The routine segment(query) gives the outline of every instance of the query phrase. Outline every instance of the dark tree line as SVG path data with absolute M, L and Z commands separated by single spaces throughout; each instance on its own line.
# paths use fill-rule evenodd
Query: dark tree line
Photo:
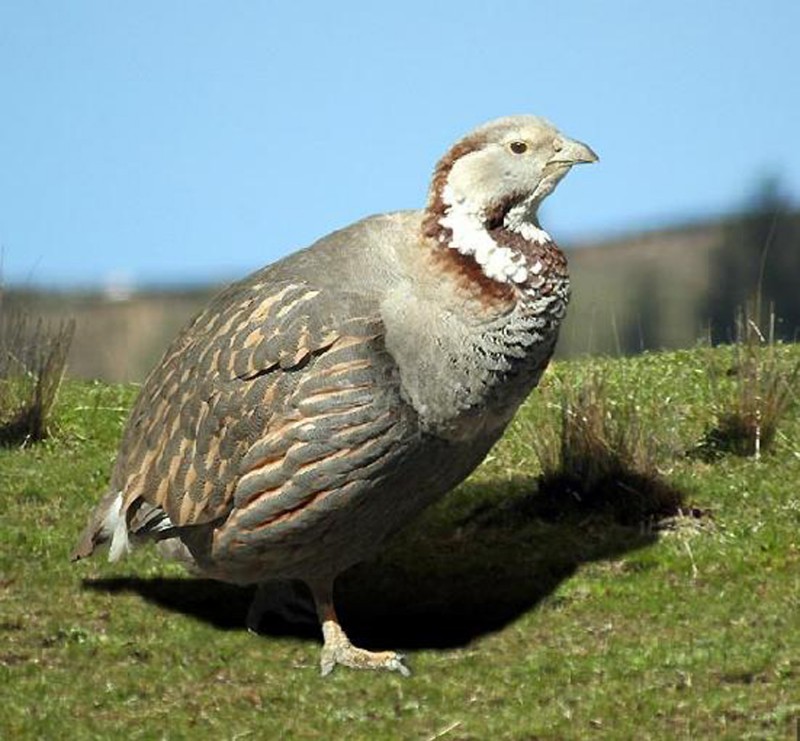
M 710 285 L 705 312 L 710 322 L 710 335 L 713 343 L 729 342 L 734 339 L 736 315 L 748 304 L 764 318 L 773 310 L 776 318 L 776 338 L 788 341 L 800 340 L 800 213 L 792 209 L 787 199 L 782 196 L 777 180 L 764 181 L 750 208 L 743 214 L 730 218 L 723 231 L 723 236 L 711 259 L 710 272 Z

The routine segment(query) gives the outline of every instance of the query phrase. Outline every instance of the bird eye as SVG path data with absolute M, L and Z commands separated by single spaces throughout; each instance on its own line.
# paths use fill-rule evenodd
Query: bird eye
M 522 154 L 527 151 L 528 147 L 527 143 L 523 141 L 514 141 L 509 144 L 510 151 L 515 154 Z

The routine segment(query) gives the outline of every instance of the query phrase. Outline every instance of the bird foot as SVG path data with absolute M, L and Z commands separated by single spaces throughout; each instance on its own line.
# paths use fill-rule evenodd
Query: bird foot
M 320 665 L 322 677 L 329 675 L 337 664 L 357 669 L 395 671 L 404 676 L 410 676 L 411 672 L 404 663 L 404 657 L 400 654 L 391 651 L 381 652 L 372 652 L 353 646 L 340 626 L 332 620 L 325 620 L 322 625 L 324 640 Z

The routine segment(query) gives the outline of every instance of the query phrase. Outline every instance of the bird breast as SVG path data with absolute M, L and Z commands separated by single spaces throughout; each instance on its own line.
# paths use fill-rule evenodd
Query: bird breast
M 537 383 L 553 351 L 569 297 L 567 266 L 563 254 L 551 240 L 541 243 L 529 241 L 520 234 L 500 229 L 491 237 L 523 258 L 528 275 L 522 286 L 492 281 L 484 275 L 474 258 L 440 245 L 433 247 L 433 265 L 422 266 L 426 277 L 419 276 L 414 292 L 402 284 L 389 293 L 381 308 L 386 330 L 386 346 L 398 365 L 403 394 L 418 413 L 423 430 L 451 439 L 500 434 L 523 399 Z

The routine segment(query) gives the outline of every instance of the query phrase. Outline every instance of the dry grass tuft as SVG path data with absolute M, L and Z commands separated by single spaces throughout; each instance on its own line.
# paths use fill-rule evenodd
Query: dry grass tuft
M 724 453 L 760 458 L 761 454 L 773 447 L 779 424 L 795 399 L 794 388 L 800 374 L 800 363 L 789 364 L 782 360 L 779 350 L 781 345 L 775 341 L 775 314 L 771 309 L 766 327 L 762 324 L 757 302 L 752 302 L 738 313 L 736 324 L 736 341 L 733 346 L 734 363 L 729 375 L 733 382 L 729 389 L 723 389 L 715 382 L 715 395 L 717 399 L 717 426 L 708 432 L 700 447 L 700 452 L 709 459 Z
M 73 320 L 64 320 L 53 328 L 40 319 L 36 320 L 18 311 L 5 309 L 0 291 L 0 446 L 12 446 L 44 439 L 47 435 L 52 409 L 64 374 L 67 357 L 74 333 L 75 325 Z
M 544 434 L 537 437 L 534 446 L 542 468 L 539 484 L 540 494 L 556 513 L 573 509 L 610 510 L 618 521 L 627 525 L 653 521 L 675 515 L 680 511 L 684 498 L 683 493 L 665 480 L 657 466 L 661 443 L 645 420 L 633 392 L 620 400 L 614 399 L 608 391 L 605 376 L 595 371 L 576 389 L 562 385 L 559 392 L 560 428 L 555 434 Z

